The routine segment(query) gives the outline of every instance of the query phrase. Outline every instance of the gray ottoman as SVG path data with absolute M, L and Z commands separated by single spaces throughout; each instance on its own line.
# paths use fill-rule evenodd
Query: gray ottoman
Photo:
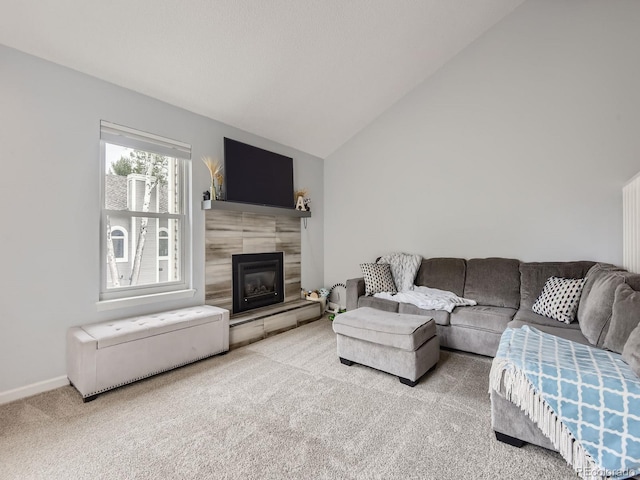
M 435 366 L 439 359 L 439 341 L 436 335 L 436 325 L 431 317 L 387 312 L 367 307 L 362 307 L 336 316 L 332 327 L 337 336 L 337 350 L 341 363 L 348 365 L 359 363 L 398 376 L 401 383 L 414 387 L 422 375 Z

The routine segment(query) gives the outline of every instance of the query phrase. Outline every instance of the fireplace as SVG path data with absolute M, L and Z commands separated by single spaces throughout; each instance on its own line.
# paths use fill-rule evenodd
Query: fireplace
M 268 253 L 244 254 L 232 255 L 233 295 L 233 313 L 237 313 L 282 302 L 284 301 L 283 252 L 278 252 Z

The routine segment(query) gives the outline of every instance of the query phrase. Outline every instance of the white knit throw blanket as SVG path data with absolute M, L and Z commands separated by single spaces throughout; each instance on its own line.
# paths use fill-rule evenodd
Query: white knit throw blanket
M 385 263 L 389 264 L 396 288 L 398 292 L 404 292 L 412 289 L 417 273 L 422 261 L 422 257 L 419 255 L 400 253 L 391 253 L 393 254 L 382 256 L 378 261 L 378 263 Z
M 375 297 L 403 303 L 409 303 L 426 310 L 444 310 L 451 313 L 456 306 L 472 306 L 477 304 L 476 301 L 459 297 L 452 292 L 421 286 L 413 286 L 413 290 L 410 290 L 393 294 L 386 292 L 378 293 L 374 294 Z

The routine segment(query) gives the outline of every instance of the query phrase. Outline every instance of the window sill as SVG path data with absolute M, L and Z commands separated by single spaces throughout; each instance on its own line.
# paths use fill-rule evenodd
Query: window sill
M 170 301 L 193 297 L 196 293 L 196 289 L 186 289 L 184 290 L 152 294 L 111 300 L 105 300 L 96 302 L 97 311 L 105 311 L 131 307 L 159 302 Z

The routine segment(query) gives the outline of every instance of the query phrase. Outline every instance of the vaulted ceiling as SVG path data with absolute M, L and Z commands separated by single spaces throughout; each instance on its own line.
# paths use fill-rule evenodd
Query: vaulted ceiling
M 93 0 L 0 0 L 0 43 L 220 121 L 324 158 L 336 149 L 518 6 L 523 0 Z

